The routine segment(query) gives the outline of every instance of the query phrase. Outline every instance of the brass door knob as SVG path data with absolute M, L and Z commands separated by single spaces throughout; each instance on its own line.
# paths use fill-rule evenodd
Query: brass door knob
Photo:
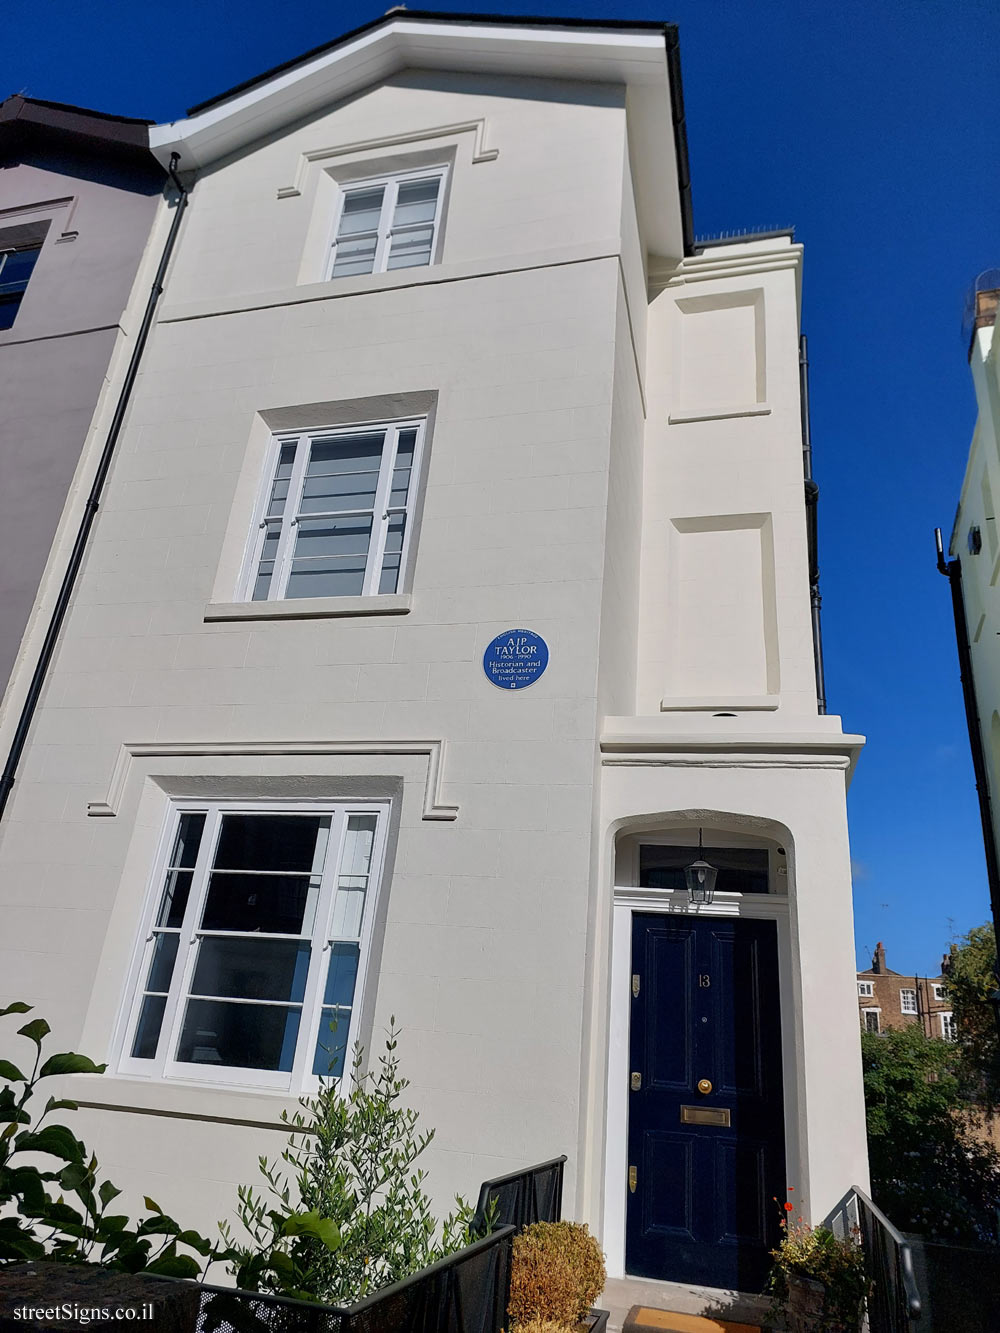
M 706 1079 L 700 1079 L 697 1084 L 697 1089 L 701 1094 L 706 1095 L 711 1094 L 713 1086 L 710 1080 Z

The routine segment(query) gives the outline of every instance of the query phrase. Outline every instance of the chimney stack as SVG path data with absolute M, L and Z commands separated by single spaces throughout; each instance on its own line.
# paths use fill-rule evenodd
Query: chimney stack
M 872 964 L 872 971 L 877 974 L 885 974 L 887 970 L 886 965 L 886 956 L 883 942 L 879 941 L 874 952 Z

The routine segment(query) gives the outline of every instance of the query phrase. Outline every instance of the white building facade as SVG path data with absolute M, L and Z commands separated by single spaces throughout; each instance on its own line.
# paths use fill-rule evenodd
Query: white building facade
M 87 557 L 0 834 L 0 969 L 7 998 L 34 1003 L 66 1046 L 110 1062 L 105 1076 L 74 1079 L 84 1127 L 110 1177 L 203 1230 L 234 1211 L 235 1189 L 281 1148 L 279 1116 L 358 1040 L 374 1055 L 394 1014 L 412 1102 L 437 1135 L 426 1156 L 436 1198 L 475 1194 L 481 1179 L 567 1153 L 564 1215 L 588 1222 L 607 1250 L 609 1273 L 759 1290 L 778 1197 L 790 1183 L 814 1221 L 867 1179 L 845 795 L 860 742 L 817 708 L 803 483 L 798 352 L 801 248 L 785 235 L 694 250 L 685 211 L 686 170 L 675 31 L 664 26 L 411 18 L 400 12 L 150 133 L 164 165 L 174 152 L 191 197 Z M 700 843 L 720 874 L 713 903 L 692 906 L 682 878 Z M 166 200 L 135 290 L 137 320 L 173 209 Z

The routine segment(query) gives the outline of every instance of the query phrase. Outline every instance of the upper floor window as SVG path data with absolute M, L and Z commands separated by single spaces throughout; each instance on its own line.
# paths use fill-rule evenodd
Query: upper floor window
M 918 1012 L 917 1007 L 917 997 L 915 989 L 900 989 L 900 1005 L 901 1013 L 906 1014 L 915 1014 Z
M 880 1031 L 880 1022 L 879 1011 L 875 1009 L 863 1009 L 864 1028 L 867 1032 L 877 1033 Z
M 957 1041 L 957 1026 L 952 1012 L 943 1012 L 939 1015 L 941 1026 L 941 1033 L 943 1038 L 950 1041 Z
M 409 554 L 415 484 L 425 424 L 421 419 L 374 426 L 306 432 L 276 437 L 265 492 L 260 502 L 257 535 L 248 563 L 244 597 L 253 601 L 301 598 L 393 594 L 400 590 Z
M 329 272 L 330 277 L 353 276 L 426 265 L 434 262 L 439 232 L 445 168 L 431 170 L 353 184 L 343 189 Z
M 945 984 L 933 984 L 933 996 L 936 1001 L 945 1001 L 947 998 L 947 989 Z
M 4 249 L 2 233 L 0 235 L 0 330 L 10 329 L 13 325 L 41 248 L 39 243 Z
M 873 996 L 873 983 L 869 981 L 860 981 L 857 983 L 858 993 L 859 997 L 869 997 Z
M 229 803 L 184 803 L 177 811 L 164 857 L 157 871 L 130 996 L 121 1057 L 122 1072 L 282 1089 L 301 1088 L 317 1076 L 339 1077 L 357 1033 L 357 1001 L 361 991 L 384 836 L 385 810 L 377 805 L 250 808 Z

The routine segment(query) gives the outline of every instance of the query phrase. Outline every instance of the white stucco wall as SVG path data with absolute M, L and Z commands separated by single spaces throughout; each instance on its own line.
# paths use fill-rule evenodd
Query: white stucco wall
M 865 1177 L 844 789 L 857 741 L 815 713 L 797 391 L 797 247 L 782 239 L 708 251 L 646 285 L 647 256 L 632 197 L 638 174 L 655 170 L 628 143 L 624 92 L 615 86 L 403 74 L 208 170 L 196 184 L 101 513 L 0 840 L 0 975 L 51 1020 L 60 1044 L 109 1055 L 154 856 L 171 796 L 393 794 L 393 853 L 363 1008 L 362 1036 L 375 1047 L 394 1013 L 412 1101 L 438 1133 L 427 1160 L 435 1199 L 475 1193 L 482 1178 L 568 1152 L 567 1210 L 611 1236 L 618 1223 L 606 1182 L 620 1132 L 609 1111 L 615 835 L 666 819 L 787 830 L 795 853 L 782 978 L 783 1026 L 796 1058 L 787 1101 L 790 1177 L 808 1181 L 818 1210 Z M 379 419 L 419 407 L 431 413 L 422 515 L 410 586 L 396 604 L 299 619 L 236 604 L 236 579 L 268 437 L 275 426 Z M 109 1075 L 77 1082 L 88 1130 L 112 1179 L 209 1229 L 254 1172 L 257 1153 L 278 1151 L 281 1096 Z M 452 164 L 441 262 L 430 268 L 320 282 L 335 173 L 398 170 L 411 154 Z M 480 660 L 490 638 L 511 626 L 529 626 L 549 642 L 550 667 L 530 691 L 507 696 L 486 682 Z

